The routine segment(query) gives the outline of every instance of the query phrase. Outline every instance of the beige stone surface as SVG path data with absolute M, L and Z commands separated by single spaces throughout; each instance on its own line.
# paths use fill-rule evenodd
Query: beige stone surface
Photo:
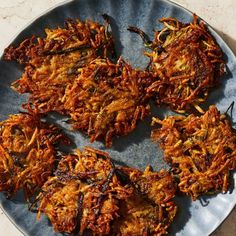
M 63 0 L 0 0 L 0 27 L 1 31 L 0 38 L 0 53 L 4 49 L 15 36 L 33 19 L 41 14 L 45 11 L 59 3 L 64 2 Z M 213 27 L 222 37 L 228 44 L 236 55 L 236 0 L 175 0 L 175 2 L 196 13 Z M 215 236 L 232 236 L 236 235 L 236 208 L 219 228 L 212 234 Z M 0 236 L 20 236 L 22 235 L 8 219 L 0 209 Z

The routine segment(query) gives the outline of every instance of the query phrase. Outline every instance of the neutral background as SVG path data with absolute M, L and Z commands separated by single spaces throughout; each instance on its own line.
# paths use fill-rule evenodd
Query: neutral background
M 50 8 L 64 1 L 62 0 L 38 0 L 40 1 L 32 0 L 0 0 L 0 27 L 1 31 L 0 38 L 0 53 L 23 28 L 32 20 Z M 213 27 L 217 31 L 236 54 L 236 0 L 173 0 L 177 3 L 196 13 Z M 236 235 L 236 208 L 234 210 L 221 226 L 217 230 L 213 235 L 216 236 L 231 236 Z M 0 236 L 23 236 L 8 219 L 0 209 Z

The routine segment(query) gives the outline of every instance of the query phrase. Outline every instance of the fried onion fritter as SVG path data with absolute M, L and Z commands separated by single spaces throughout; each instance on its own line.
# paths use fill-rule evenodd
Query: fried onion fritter
M 175 195 L 176 187 L 174 183 L 173 178 L 167 171 L 161 170 L 160 173 L 151 171 L 150 167 L 147 167 L 144 172 L 133 168 L 121 167 L 120 169 L 124 174 L 128 175 L 129 180 L 134 189 L 134 194 L 126 200 L 121 202 L 120 207 L 120 217 L 114 224 L 113 234 L 119 236 L 136 235 L 134 236 L 154 235 L 158 236 L 167 234 L 167 231 L 176 214 L 177 208 L 172 199 Z
M 153 140 L 158 141 L 164 152 L 164 158 L 172 167 L 173 172 L 179 176 L 180 181 L 179 186 L 180 190 L 195 199 L 203 194 L 211 194 L 219 191 L 226 192 L 229 186 L 229 176 L 230 170 L 236 169 L 236 135 L 232 128 L 225 114 L 220 114 L 220 113 L 215 106 L 211 106 L 207 112 L 199 117 L 192 114 L 186 117 L 184 116 L 170 116 L 162 120 L 155 118 L 153 120 L 153 124 L 158 124 L 162 126 L 152 132 L 152 136 Z
M 144 118 L 149 112 L 150 108 L 147 102 L 148 100 L 145 96 L 145 91 L 146 84 L 150 83 L 150 74 L 143 71 L 132 69 L 130 65 L 126 63 L 121 59 L 116 64 L 112 63 L 107 59 L 96 59 L 85 67 L 81 69 L 81 73 L 74 81 L 72 85 L 67 88 L 65 96 L 65 109 L 68 110 L 74 129 L 79 129 L 87 132 L 91 142 L 92 142 L 98 139 L 105 139 L 106 146 L 112 146 L 112 137 L 117 136 L 126 135 L 135 129 L 138 120 Z
M 114 52 L 113 40 L 108 28 L 107 22 L 105 26 L 88 20 L 84 22 L 78 19 L 74 20 L 67 20 L 65 24 L 65 28 L 45 29 L 46 37 L 44 38 L 38 38 L 34 37 L 24 40 L 19 46 L 15 48 L 11 46 L 6 49 L 4 55 L 6 60 L 15 60 L 25 65 L 24 72 L 20 79 L 12 84 L 12 88 L 21 94 L 26 93 L 30 94 L 28 102 L 24 107 L 30 109 L 43 113 L 51 111 L 56 111 L 65 114 L 65 112 L 62 99 L 65 93 L 66 88 L 72 83 L 79 73 L 79 69 L 81 68 L 91 61 L 98 57 L 105 58 Z
M 118 217 L 119 200 L 129 197 L 132 193 L 132 189 L 127 186 L 122 186 L 115 173 L 115 168 L 107 153 L 87 147 L 86 147 L 84 151 L 76 150 L 75 153 L 67 156 L 60 161 L 59 165 L 54 177 L 52 177 L 44 184 L 42 193 L 39 195 L 40 203 L 38 217 L 40 217 L 41 212 L 45 213 L 49 218 L 53 225 L 55 230 L 60 232 L 75 233 L 82 235 L 86 230 L 90 230 L 93 235 L 109 235 L 111 222 Z
M 36 193 L 52 173 L 55 167 L 55 162 L 57 158 L 57 154 L 54 145 L 62 141 L 69 141 L 59 131 L 59 129 L 53 125 L 41 122 L 39 116 L 28 114 L 18 114 L 16 115 L 12 115 L 6 120 L 0 122 L 0 191 L 5 192 L 9 198 L 10 197 L 15 194 L 18 190 L 23 189 L 27 200 Z
M 193 22 L 185 24 L 174 18 L 163 18 L 159 21 L 164 24 L 164 28 L 160 31 L 156 31 L 154 41 L 150 41 L 146 34 L 140 30 L 134 27 L 130 27 L 129 30 L 134 32 L 140 34 L 144 41 L 146 46 L 151 49 L 151 52 L 144 53 L 150 58 L 150 65 L 149 69 L 156 75 L 156 78 L 147 90 L 153 97 L 158 105 L 163 104 L 167 105 L 173 110 L 182 113 L 190 110 L 194 107 L 201 112 L 203 111 L 198 105 L 205 101 L 211 88 L 217 86 L 219 77 L 223 75 L 225 70 L 225 63 L 223 59 L 223 53 L 204 23 L 198 21 L 198 17 L 194 15 Z

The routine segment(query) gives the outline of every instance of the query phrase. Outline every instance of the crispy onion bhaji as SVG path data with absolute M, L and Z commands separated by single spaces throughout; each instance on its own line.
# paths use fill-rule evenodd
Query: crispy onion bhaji
M 15 48 L 11 46 L 6 49 L 4 55 L 6 60 L 15 60 L 24 65 L 25 67 L 23 74 L 20 79 L 12 84 L 12 88 L 21 94 L 26 93 L 30 93 L 28 103 L 23 106 L 29 110 L 33 109 L 41 113 L 52 111 L 55 111 L 64 114 L 66 113 L 64 108 L 62 99 L 65 93 L 66 87 L 72 83 L 79 73 L 79 69 L 91 61 L 98 57 L 105 58 L 114 52 L 112 36 L 108 30 L 108 24 L 107 20 L 105 26 L 88 20 L 84 22 L 77 19 L 75 20 L 67 20 L 65 23 L 65 28 L 45 29 L 46 37 L 44 38 L 37 38 L 34 36 L 23 41 L 19 46 Z
M 226 192 L 229 186 L 229 171 L 235 169 L 236 165 L 236 135 L 230 125 L 225 114 L 220 114 L 220 113 L 215 106 L 211 106 L 207 112 L 199 117 L 192 114 L 186 117 L 184 116 L 170 116 L 162 120 L 155 118 L 153 120 L 153 124 L 161 125 L 161 127 L 156 129 L 152 132 L 152 138 L 159 143 L 164 152 L 164 158 L 172 167 L 173 172 L 180 177 L 179 187 L 181 191 L 195 199 L 203 194 L 209 194 L 219 192 L 219 191 Z
M 118 217 L 119 200 L 129 197 L 132 193 L 132 189 L 128 186 L 122 186 L 115 173 L 115 168 L 107 153 L 87 147 L 86 147 L 84 151 L 76 150 L 75 153 L 67 156 L 60 161 L 59 165 L 54 177 L 52 177 L 44 184 L 42 193 L 39 196 L 40 202 L 38 218 L 43 211 L 49 218 L 53 225 L 55 230 L 60 232 L 73 233 L 77 235 L 81 235 L 89 229 L 90 235 L 109 235 L 111 222 Z
M 150 69 L 156 76 L 156 78 L 147 90 L 150 94 L 151 93 L 158 104 L 164 104 L 168 106 L 173 110 L 182 113 L 191 110 L 194 106 L 198 111 L 203 112 L 199 105 L 205 101 L 211 88 L 216 86 L 218 83 L 219 77 L 223 75 L 225 71 L 225 63 L 223 59 L 223 53 L 204 23 L 198 21 L 198 17 L 194 14 L 193 18 L 193 22 L 185 24 L 174 18 L 163 18 L 159 21 L 164 24 L 164 28 L 160 31 L 156 31 L 154 40 L 152 42 L 145 33 L 134 27 L 130 27 L 129 30 L 139 34 L 143 39 L 146 46 L 152 50 L 145 53 L 150 59 Z
M 147 167 L 144 172 L 139 170 L 127 167 L 122 167 L 118 169 L 129 180 L 132 187 L 134 188 L 133 195 L 129 198 L 121 203 L 119 213 L 120 217 L 114 225 L 113 235 L 123 236 L 132 235 L 138 236 L 151 235 L 166 235 L 168 232 L 168 228 L 176 215 L 177 207 L 173 202 L 173 198 L 175 195 L 176 188 L 175 183 L 171 174 L 164 170 L 157 172 L 153 172 L 150 167 Z
M 23 189 L 27 200 L 40 188 L 52 173 L 55 167 L 55 162 L 58 157 L 54 146 L 59 142 L 64 141 L 69 141 L 60 132 L 58 128 L 52 125 L 40 121 L 39 117 L 35 115 L 25 114 L 18 114 L 16 115 L 12 115 L 6 120 L 0 122 L 0 191 L 5 192 L 9 198 L 16 193 L 19 189 Z
M 106 146 L 112 146 L 112 137 L 126 135 L 135 129 L 138 120 L 143 119 L 149 113 L 150 107 L 147 102 L 148 100 L 146 96 L 145 89 L 151 80 L 148 72 L 132 69 L 130 65 L 125 62 L 120 58 L 116 64 L 112 63 L 107 59 L 97 59 L 93 61 L 87 66 L 81 69 L 81 73 L 74 81 L 72 85 L 67 88 L 65 95 L 65 109 L 69 111 L 73 128 L 82 130 L 86 132 L 90 138 L 91 143 L 92 142 L 98 139 L 105 139 Z

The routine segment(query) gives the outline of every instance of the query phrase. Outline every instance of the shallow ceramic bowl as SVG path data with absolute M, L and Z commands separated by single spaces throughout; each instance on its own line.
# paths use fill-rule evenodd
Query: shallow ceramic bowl
M 192 20 L 192 13 L 171 2 L 162 0 L 79 0 L 65 3 L 46 13 L 33 22 L 20 33 L 12 43 L 16 45 L 24 39 L 34 34 L 40 36 L 44 36 L 44 28 L 62 26 L 65 19 L 70 18 L 91 19 L 99 22 L 103 22 L 101 14 L 106 13 L 112 17 L 112 28 L 116 43 L 117 52 L 121 55 L 134 66 L 144 68 L 147 64 L 147 60 L 143 55 L 143 46 L 139 37 L 127 31 L 128 25 L 133 25 L 138 27 L 149 33 L 152 38 L 152 29 L 160 29 L 161 25 L 156 20 L 163 17 L 175 17 L 184 22 L 188 22 Z M 230 193 L 224 194 L 219 194 L 215 196 L 202 198 L 203 204 L 199 201 L 192 202 L 188 197 L 180 197 L 176 198 L 179 209 L 177 216 L 170 230 L 170 235 L 174 235 L 199 236 L 208 235 L 216 229 L 228 215 L 233 208 L 236 202 L 236 191 L 234 188 Z M 144 123 L 139 123 L 137 128 L 133 133 L 126 137 L 121 137 L 114 140 L 114 144 L 112 148 L 107 150 L 116 161 L 120 164 L 126 164 L 144 169 L 146 165 L 150 164 L 157 169 L 166 167 L 162 160 L 162 154 L 159 148 L 150 141 L 150 134 L 151 128 L 149 124 L 150 120 L 147 119 Z M 36 214 L 29 212 L 25 204 L 21 193 L 11 200 L 6 200 L 5 195 L 0 195 L 0 200 L 1 206 L 5 212 L 16 226 L 26 235 L 42 236 L 55 235 L 59 235 L 54 232 L 51 225 L 46 217 L 42 217 L 40 221 L 36 222 Z M 10 84 L 15 80 L 20 77 L 23 68 L 13 62 L 7 62 L 1 59 L 0 62 L 0 120 L 7 118 L 8 114 L 17 113 L 20 109 L 21 104 L 26 101 L 27 95 L 19 95 L 10 89 Z M 234 81 L 236 74 L 236 59 L 232 52 L 226 44 L 213 29 L 209 28 L 223 50 L 227 64 L 227 73 L 222 79 L 221 86 L 210 94 L 207 105 L 216 104 L 219 109 L 224 112 L 232 101 L 236 98 L 236 85 Z M 77 147 L 81 148 L 85 145 L 91 145 L 105 150 L 104 144 L 97 142 L 90 144 L 87 138 L 82 134 L 78 132 L 70 132 L 69 128 L 63 120 L 65 118 L 52 114 L 49 119 L 60 125 L 68 135 L 73 138 Z M 164 109 L 153 109 L 153 114 L 161 117 L 172 112 Z M 234 173 L 234 181 L 236 176 Z

